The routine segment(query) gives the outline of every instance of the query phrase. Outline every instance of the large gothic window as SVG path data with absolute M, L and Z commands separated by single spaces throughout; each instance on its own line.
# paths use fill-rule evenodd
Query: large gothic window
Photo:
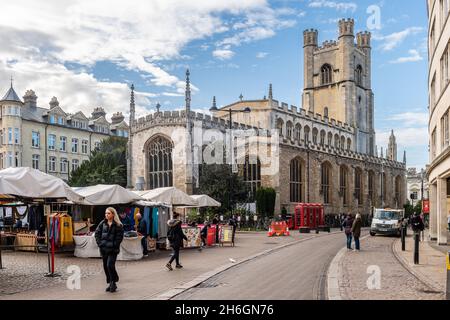
M 361 169 L 357 168 L 355 170 L 355 198 L 356 198 L 358 202 L 358 206 L 361 206 L 362 204 L 362 173 Z
M 341 166 L 340 169 L 340 195 L 343 199 L 343 205 L 346 206 L 348 205 L 348 170 L 346 166 Z
M 397 176 L 395 180 L 395 199 L 397 207 L 399 207 L 401 198 L 401 177 L 399 176 Z
M 173 186 L 173 173 L 172 154 L 173 146 L 171 142 L 165 138 L 161 137 L 157 137 L 149 143 L 148 148 L 148 174 L 149 188 L 152 189 L 164 187 L 169 187 Z
M 303 170 L 302 161 L 298 158 L 294 158 L 290 163 L 290 202 L 300 203 L 303 202 Z
M 332 67 L 328 64 L 326 64 L 322 66 L 321 71 L 321 84 L 323 85 L 330 84 L 332 81 Z
M 329 163 L 323 163 L 321 166 L 321 192 L 323 195 L 324 200 L 324 204 L 329 204 L 330 202 L 331 181 L 331 167 Z
M 372 201 L 372 205 L 375 204 L 374 194 L 375 182 L 375 176 L 373 171 L 369 171 L 368 176 L 368 192 L 370 201 Z
M 258 158 L 256 164 L 254 160 L 250 164 L 250 160 L 248 156 L 247 156 L 245 160 L 244 169 L 244 181 L 246 182 L 248 190 L 249 191 L 251 196 L 251 200 L 249 201 L 254 201 L 256 198 L 256 193 L 257 189 L 261 187 L 261 164 L 259 159 Z
M 387 188 L 386 179 L 386 175 L 387 174 L 384 173 L 380 174 L 381 182 L 381 190 L 382 204 L 384 205 L 386 202 L 386 186 Z

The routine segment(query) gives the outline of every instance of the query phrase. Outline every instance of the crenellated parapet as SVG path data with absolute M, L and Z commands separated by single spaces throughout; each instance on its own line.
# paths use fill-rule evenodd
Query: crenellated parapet
M 168 111 L 150 114 L 144 117 L 139 118 L 133 124 L 131 128 L 132 132 L 134 133 L 158 126 L 169 126 L 186 127 L 186 113 L 183 109 L 182 111 Z M 216 129 L 224 132 L 230 128 L 230 124 L 228 120 L 223 119 L 209 115 L 190 111 L 189 114 L 189 118 L 193 124 L 201 122 L 203 129 Z M 252 129 L 257 130 L 261 130 L 261 129 L 251 126 L 235 122 L 233 122 L 231 126 L 233 130 L 248 130 Z
M 326 117 L 318 113 L 314 113 L 306 110 L 302 108 L 298 108 L 297 106 L 290 105 L 286 103 L 280 102 L 276 100 L 272 100 L 272 108 L 276 108 L 277 111 L 281 111 L 287 115 L 289 115 L 295 118 L 298 118 L 306 120 L 313 121 L 319 124 L 328 126 L 328 127 L 353 134 L 355 133 L 355 129 L 348 124 L 347 123 L 343 123 L 334 119 Z

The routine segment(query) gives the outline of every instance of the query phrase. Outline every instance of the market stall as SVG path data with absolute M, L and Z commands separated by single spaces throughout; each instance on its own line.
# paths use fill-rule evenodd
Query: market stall
M 104 218 L 104 213 L 107 207 L 114 206 L 124 223 L 125 235 L 121 247 L 120 253 L 117 258 L 119 260 L 137 260 L 143 258 L 143 251 L 141 241 L 143 237 L 138 235 L 134 232 L 136 223 L 136 214 L 141 211 L 134 202 L 144 200 L 140 196 L 118 185 L 97 185 L 93 186 L 74 188 L 72 189 L 84 197 L 83 201 L 80 201 L 75 204 L 73 209 L 75 224 L 77 228 L 74 235 L 75 247 L 74 255 L 81 258 L 100 257 L 100 252 L 95 240 L 94 229 Z M 144 218 L 146 216 L 145 212 L 141 212 Z M 86 218 L 86 212 L 88 215 L 87 221 L 83 222 Z
M 0 235 L 0 269 L 1 267 L 1 251 L 2 247 L 27 250 L 36 250 L 45 245 L 48 253 L 52 252 L 51 261 L 49 256 L 49 274 L 54 275 L 54 254 L 59 234 L 66 234 L 66 225 L 70 228 L 72 221 L 60 223 L 60 218 L 55 216 L 68 212 L 61 212 L 64 206 L 63 201 L 70 200 L 76 202 L 83 201 L 83 197 L 75 192 L 61 179 L 30 168 L 9 168 L 0 171 L 0 194 L 7 195 L 15 198 L 20 204 L 2 201 L 2 211 L 3 229 Z M 10 241 L 14 237 L 14 243 L 5 245 L 2 240 L 3 235 Z M 63 237 L 64 241 L 71 242 L 72 233 L 67 233 L 69 237 Z M 57 218 L 58 223 L 49 224 L 50 221 L 55 222 Z

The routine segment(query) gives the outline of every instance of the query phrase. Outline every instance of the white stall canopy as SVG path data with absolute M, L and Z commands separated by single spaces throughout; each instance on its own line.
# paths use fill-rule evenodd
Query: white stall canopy
M 50 198 L 54 199 L 61 198 L 66 198 L 71 201 L 76 202 L 83 201 L 83 196 L 73 190 L 61 179 L 32 168 L 18 167 L 20 168 L 11 168 L 0 170 L 0 194 L 6 194 L 28 198 Z
M 221 205 L 221 203 L 219 202 L 207 195 L 191 195 L 190 197 L 195 200 L 198 204 L 196 207 L 220 207 Z
M 197 202 L 184 192 L 174 187 L 168 187 L 164 188 L 159 188 L 151 190 L 139 191 L 132 191 L 146 200 L 156 202 L 168 204 L 174 206 L 197 206 Z
M 124 204 L 131 203 L 135 201 L 144 200 L 144 199 L 135 193 L 128 190 L 124 188 L 119 185 L 94 185 L 96 186 L 82 187 L 77 187 L 73 188 L 74 191 L 81 195 L 85 198 L 83 202 L 78 202 L 78 204 L 91 205 L 105 205 Z

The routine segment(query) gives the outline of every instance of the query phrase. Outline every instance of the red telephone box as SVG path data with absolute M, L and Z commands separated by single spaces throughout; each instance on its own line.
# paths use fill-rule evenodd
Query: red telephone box
M 302 228 L 317 229 L 324 224 L 324 208 L 322 204 L 312 203 L 308 204 L 304 203 L 301 203 L 296 206 L 295 210 L 294 219 L 294 230 L 298 230 Z

